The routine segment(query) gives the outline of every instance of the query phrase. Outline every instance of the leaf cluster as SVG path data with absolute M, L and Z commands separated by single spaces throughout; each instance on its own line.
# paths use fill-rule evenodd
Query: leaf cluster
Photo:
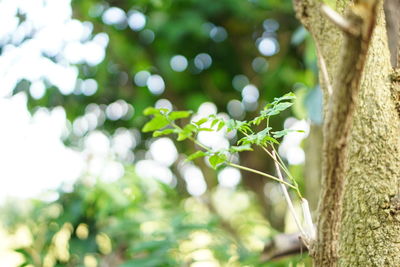
M 207 157 L 210 164 L 214 169 L 223 164 L 228 162 L 229 155 L 232 154 L 245 151 L 251 151 L 253 145 L 263 147 L 279 143 L 278 139 L 283 137 L 294 130 L 286 129 L 278 131 L 273 131 L 269 124 L 269 120 L 271 116 L 276 116 L 293 105 L 293 101 L 296 96 L 292 93 L 288 93 L 281 97 L 275 98 L 273 102 L 267 104 L 253 120 L 247 121 L 243 121 L 231 119 L 226 120 L 216 115 L 212 115 L 189 123 L 182 127 L 180 127 L 174 122 L 179 119 L 189 118 L 193 112 L 189 111 L 170 111 L 166 109 L 157 109 L 152 107 L 148 108 L 144 111 L 144 115 L 152 116 L 151 120 L 144 125 L 143 132 L 153 132 L 153 137 L 157 137 L 174 133 L 177 135 L 176 141 L 181 141 L 189 139 L 201 147 L 204 150 L 199 150 L 187 157 L 187 160 L 194 160 L 201 157 Z M 235 131 L 243 136 L 238 141 L 227 149 L 222 149 L 215 151 L 210 148 L 205 146 L 197 141 L 196 136 L 200 131 L 218 132 L 223 131 L 228 132 Z M 264 121 L 265 125 L 262 130 L 257 131 L 255 128 L 259 128 Z

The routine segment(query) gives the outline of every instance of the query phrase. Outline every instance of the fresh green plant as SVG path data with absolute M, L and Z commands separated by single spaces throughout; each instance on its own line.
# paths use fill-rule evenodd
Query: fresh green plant
M 153 137 L 157 137 L 172 134 L 177 134 L 177 141 L 182 141 L 187 139 L 195 143 L 200 149 L 187 157 L 188 161 L 203 157 L 207 157 L 209 164 L 215 169 L 222 165 L 226 165 L 257 174 L 268 178 L 280 183 L 287 203 L 290 211 L 305 242 L 308 243 L 312 240 L 314 233 L 307 202 L 303 197 L 298 184 L 277 152 L 275 145 L 279 144 L 278 140 L 293 131 L 301 132 L 302 131 L 286 129 L 278 131 L 274 131 L 270 126 L 270 118 L 279 114 L 293 105 L 293 101 L 296 96 L 292 93 L 288 93 L 280 97 L 275 99 L 261 110 L 258 116 L 249 121 L 243 121 L 231 119 L 226 120 L 216 115 L 212 115 L 195 121 L 191 121 L 182 127 L 178 126 L 176 120 L 191 117 L 192 111 L 171 111 L 167 109 L 150 107 L 144 110 L 144 115 L 149 116 L 153 116 L 151 120 L 145 124 L 142 130 L 144 132 L 153 132 Z M 253 146 L 257 146 L 264 150 L 267 154 L 275 163 L 277 173 L 278 177 L 236 163 L 231 160 L 233 154 L 245 151 L 253 151 Z M 197 140 L 197 134 L 203 131 L 215 132 L 224 131 L 228 132 L 235 131 L 241 135 L 237 142 L 226 149 L 213 150 Z M 307 229 L 307 231 L 304 230 L 295 212 L 286 187 L 294 191 L 302 203 L 303 213 Z M 284 180 L 281 170 L 286 174 L 287 181 Z M 263 128 L 259 131 L 255 128 Z
M 210 164 L 214 169 L 224 164 L 244 170 L 256 173 L 281 183 L 294 190 L 299 197 L 302 198 L 301 192 L 297 183 L 275 149 L 274 144 L 280 144 L 277 139 L 281 138 L 293 130 L 286 129 L 279 131 L 273 131 L 269 124 L 270 117 L 277 115 L 294 104 L 291 102 L 295 97 L 293 93 L 289 93 L 279 98 L 277 98 L 271 103 L 266 105 L 259 116 L 250 121 L 241 121 L 232 119 L 226 120 L 215 115 L 211 115 L 195 122 L 191 122 L 183 127 L 177 125 L 176 120 L 190 117 L 192 111 L 172 111 L 162 108 L 158 109 L 151 107 L 147 108 L 144 112 L 145 115 L 153 115 L 152 119 L 142 128 L 143 132 L 153 132 L 153 137 L 157 137 L 174 133 L 177 134 L 177 141 L 181 141 L 188 139 L 192 141 L 202 149 L 188 156 L 187 160 L 193 160 L 202 157 L 207 157 Z M 262 148 L 273 160 L 277 162 L 282 169 L 286 174 L 290 182 L 283 181 L 277 177 L 249 168 L 234 163 L 230 160 L 230 156 L 234 153 L 253 150 L 254 145 Z M 199 142 L 196 138 L 197 134 L 202 131 L 218 132 L 226 130 L 226 132 L 236 131 L 244 136 L 234 145 L 232 145 L 227 149 L 223 149 L 215 151 Z M 263 123 L 265 123 L 263 130 L 258 131 L 254 130 L 254 126 L 259 126 Z M 273 154 L 277 155 L 276 160 Z

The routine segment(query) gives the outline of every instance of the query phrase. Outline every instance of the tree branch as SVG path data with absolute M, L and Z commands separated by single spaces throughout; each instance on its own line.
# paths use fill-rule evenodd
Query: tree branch
M 263 262 L 268 261 L 275 260 L 280 258 L 305 252 L 308 250 L 304 244 L 300 239 L 300 233 L 293 233 L 291 234 L 279 234 L 273 237 L 273 239 L 265 245 L 264 249 L 261 255 L 261 259 Z
M 355 37 L 359 35 L 359 28 L 354 25 L 349 21 L 347 20 L 341 15 L 328 6 L 326 5 L 322 5 L 321 8 L 322 13 L 333 23 L 342 31 L 355 36 Z

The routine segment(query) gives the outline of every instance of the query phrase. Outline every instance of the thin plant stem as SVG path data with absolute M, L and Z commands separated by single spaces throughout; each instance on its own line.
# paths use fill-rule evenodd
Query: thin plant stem
M 300 191 L 299 190 L 298 185 L 294 178 L 290 173 L 290 172 L 285 165 L 277 152 L 273 146 L 273 154 L 264 146 L 262 146 L 262 148 L 279 166 L 285 173 L 294 184 L 296 187 L 296 192 L 300 199 L 302 199 L 303 198 Z M 279 159 L 279 161 L 276 157 L 276 156 L 274 157 L 274 155 L 277 155 Z
M 291 188 L 296 190 L 296 187 L 291 184 L 288 183 L 283 180 L 279 179 L 279 178 L 254 169 L 243 166 L 230 162 L 226 162 L 227 165 L 230 166 L 247 171 L 252 172 L 265 177 L 269 178 L 287 186 Z
M 199 146 L 204 149 L 208 151 L 211 151 L 210 148 L 209 148 L 201 143 L 199 141 L 192 137 L 188 137 L 188 139 L 192 141 Z
M 295 180 L 294 179 L 290 173 L 287 169 L 285 165 L 284 165 L 280 162 L 275 160 L 273 156 L 269 151 L 266 146 L 262 146 L 262 148 L 272 159 L 278 163 L 281 168 L 285 173 L 291 180 Z
M 293 204 L 291 200 L 288 192 L 287 189 L 284 184 L 281 183 L 280 185 L 282 190 L 289 209 L 301 234 L 303 237 L 304 238 L 308 239 L 308 236 L 301 225 L 300 221 L 295 211 Z M 283 177 L 281 172 L 280 167 L 276 158 L 276 154 L 274 150 L 272 153 L 272 155 L 275 160 L 275 165 L 278 176 L 281 181 L 283 181 Z
M 271 144 L 272 150 L 273 148 L 274 153 L 278 159 L 282 164 L 282 165 L 286 167 L 284 168 L 289 173 L 290 173 L 279 154 L 275 148 L 273 144 Z M 290 175 L 290 177 L 292 181 L 295 185 L 297 187 L 297 191 L 300 197 L 301 198 L 302 198 L 302 194 L 301 196 L 299 189 L 298 191 L 298 184 L 294 178 Z
M 276 157 L 273 156 L 263 144 L 261 147 L 274 161 L 276 163 L 280 166 L 285 173 L 290 179 L 290 180 L 294 182 L 295 186 L 294 190 L 295 189 L 297 194 L 300 198 L 301 200 L 302 196 L 298 188 L 298 185 L 295 180 L 292 176 L 287 168 L 278 154 L 280 161 L 277 160 Z M 242 132 L 244 135 L 248 137 L 248 134 Z M 277 153 L 275 149 L 272 144 L 272 146 L 274 151 Z M 269 120 L 269 117 L 268 118 Z

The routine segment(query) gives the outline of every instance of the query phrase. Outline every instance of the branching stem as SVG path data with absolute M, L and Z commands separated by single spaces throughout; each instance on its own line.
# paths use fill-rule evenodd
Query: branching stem
M 297 215 L 291 200 L 288 192 L 284 184 L 281 183 L 280 185 L 284 195 L 286 201 L 290 212 L 292 215 L 299 230 L 301 234 L 303 239 L 308 240 L 308 237 L 306 233 L 301 225 L 300 221 Z M 283 177 L 277 160 L 275 150 L 274 152 L 273 150 L 272 155 L 275 160 L 275 165 L 279 180 L 283 181 Z
M 258 174 L 259 175 L 263 176 L 276 181 L 289 187 L 297 191 L 298 193 L 298 187 L 284 181 L 285 180 L 278 179 L 280 178 L 265 173 L 251 168 L 240 165 L 227 161 L 226 160 L 226 165 L 240 169 Z M 188 137 L 189 141 L 190 140 L 205 150 L 209 152 L 212 152 L 210 148 L 199 142 L 199 141 L 192 137 Z M 171 122 L 171 125 L 175 128 L 180 130 L 184 130 L 182 128 L 175 124 L 176 123 Z
M 293 190 L 294 188 L 296 192 L 300 199 L 302 199 L 303 198 L 300 191 L 299 190 L 297 182 L 295 180 L 283 162 L 283 161 L 277 152 L 273 145 L 271 145 L 273 149 L 273 150 L 274 156 L 273 154 L 269 151 L 265 145 L 262 145 L 261 148 L 273 159 L 275 163 L 279 165 L 279 166 L 285 173 L 294 184 Z M 268 116 L 267 123 L 267 128 L 269 123 L 269 118 Z M 245 136 L 249 136 L 246 133 L 242 132 Z M 274 155 L 276 155 L 277 155 L 277 157 L 275 156 Z
M 262 146 L 262 148 L 274 161 L 285 173 L 289 178 L 295 185 L 295 188 L 296 192 L 300 199 L 302 199 L 303 198 L 300 191 L 299 192 L 298 184 L 290 173 L 286 166 L 284 165 L 282 160 L 279 155 L 276 151 L 274 147 L 272 146 L 273 147 L 273 151 L 272 153 L 264 146 Z M 277 155 L 279 159 L 278 161 L 277 157 L 274 155 Z

